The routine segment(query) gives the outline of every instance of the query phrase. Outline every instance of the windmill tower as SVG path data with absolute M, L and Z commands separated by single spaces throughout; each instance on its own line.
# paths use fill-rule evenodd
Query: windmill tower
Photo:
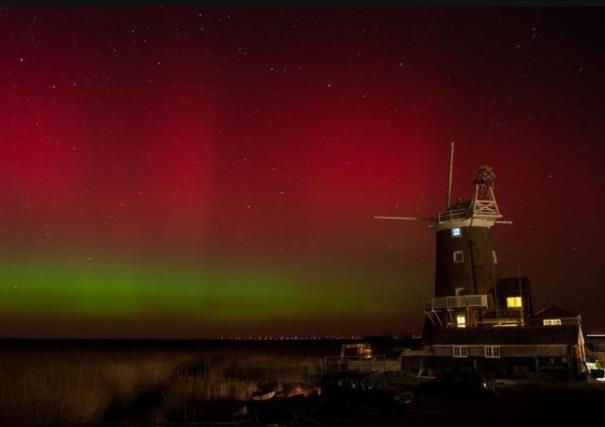
M 495 308 L 494 300 L 498 279 L 497 258 L 491 240 L 491 231 L 495 224 L 510 224 L 510 221 L 503 221 L 494 193 L 495 176 L 490 166 L 481 166 L 477 172 L 473 181 L 473 191 L 469 200 L 451 203 L 451 198 L 454 152 L 454 143 L 451 143 L 447 192 L 445 210 L 432 217 L 406 217 L 376 216 L 377 219 L 415 221 L 425 221 L 436 234 L 435 282 L 434 297 L 427 306 L 426 313 L 433 324 L 443 326 L 476 326 L 486 312 Z

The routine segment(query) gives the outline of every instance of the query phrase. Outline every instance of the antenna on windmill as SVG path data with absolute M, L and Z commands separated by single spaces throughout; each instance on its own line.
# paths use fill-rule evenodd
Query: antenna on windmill
M 446 204 L 445 208 L 447 209 L 450 207 L 451 201 L 452 186 L 453 176 L 453 172 L 454 150 L 454 143 L 452 140 L 450 150 L 449 171 L 448 178 L 448 184 L 446 196 Z
M 446 195 L 446 210 L 450 207 L 451 201 L 453 174 L 454 148 L 454 142 L 452 141 L 450 145 L 449 169 L 448 174 L 448 185 Z M 400 216 L 374 216 L 374 219 L 390 220 L 413 221 L 419 221 L 428 222 L 432 226 L 438 219 L 434 217 Z
M 435 233 L 435 268 L 434 297 L 429 303 L 425 312 L 433 326 L 445 327 L 454 326 L 460 327 L 477 326 L 484 319 L 484 315 L 494 304 L 490 302 L 489 295 L 494 295 L 497 301 L 498 272 L 496 256 L 491 239 L 491 230 L 494 225 L 512 223 L 503 220 L 494 194 L 495 174 L 489 166 L 480 167 L 473 181 L 474 191 L 469 199 L 452 201 L 454 154 L 455 143 L 451 140 L 449 158 L 448 179 L 445 197 L 446 206 L 444 210 L 431 217 L 400 216 L 375 216 L 376 219 L 415 221 L 426 221 Z

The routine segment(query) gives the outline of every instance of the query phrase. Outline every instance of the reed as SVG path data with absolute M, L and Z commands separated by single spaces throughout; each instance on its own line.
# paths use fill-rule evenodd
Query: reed
M 265 387 L 281 391 L 285 385 L 306 382 L 308 375 L 319 374 L 320 366 L 317 358 L 307 357 L 285 356 L 277 354 L 257 352 L 234 352 L 219 360 L 209 361 L 207 370 L 200 373 L 181 375 L 176 377 L 165 390 L 163 402 L 163 411 L 170 420 L 185 421 L 199 421 L 203 419 L 208 419 L 208 412 L 216 412 L 217 402 L 231 402 L 235 403 L 250 400 L 254 393 Z M 231 409 L 235 410 L 238 405 L 233 405 Z M 214 407 L 210 408 L 211 403 Z
M 192 355 L 161 354 L 111 353 L 107 354 L 86 352 L 77 355 L 60 352 L 36 354 L 27 353 L 21 354 L 13 352 L 9 355 L 1 354 L 0 359 L 0 425 L 38 425 L 97 422 L 101 419 L 112 403 L 116 401 L 126 404 L 142 390 L 167 382 L 183 364 L 189 363 L 192 359 Z
M 224 401 L 244 401 L 250 399 L 254 392 L 269 384 L 279 390 L 284 384 L 303 382 L 308 374 L 318 373 L 319 365 L 314 357 L 282 355 L 278 352 L 245 350 L 183 350 L 161 349 L 96 351 L 82 349 L 45 352 L 30 352 L 25 349 L 0 352 L 0 425 L 35 425 L 87 423 L 101 422 L 112 406 L 125 408 L 141 394 L 150 390 L 161 390 L 162 396 L 161 408 L 149 408 L 161 413 L 163 418 L 182 420 L 198 419 L 211 402 Z

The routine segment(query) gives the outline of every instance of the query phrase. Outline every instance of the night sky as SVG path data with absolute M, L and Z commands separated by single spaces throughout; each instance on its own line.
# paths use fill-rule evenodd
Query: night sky
M 373 221 L 372 215 L 431 215 L 444 207 L 449 142 L 456 141 L 454 196 L 468 197 L 473 174 L 480 164 L 492 165 L 496 174 L 496 194 L 503 214 L 515 224 L 496 226 L 494 237 L 503 276 L 529 275 L 536 308 L 552 303 L 582 311 L 586 331 L 605 332 L 603 264 L 605 160 L 605 9 L 312 8 L 200 8 L 159 6 L 143 8 L 0 8 L 0 336 L 55 337 L 189 337 L 370 334 L 421 332 L 423 302 L 432 296 L 434 236 L 424 223 Z

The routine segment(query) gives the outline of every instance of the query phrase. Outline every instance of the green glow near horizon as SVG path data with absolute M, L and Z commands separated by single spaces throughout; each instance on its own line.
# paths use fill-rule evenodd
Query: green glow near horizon
M 344 315 L 353 313 L 357 315 L 394 314 L 401 312 L 400 299 L 383 291 L 376 292 L 369 288 L 345 283 L 314 283 L 310 285 L 303 279 L 284 274 L 247 271 L 204 271 L 181 268 L 153 268 L 134 265 L 98 264 L 24 263 L 0 264 L 0 309 L 4 314 L 65 315 L 78 317 L 129 318 L 143 316 L 190 316 L 209 319 L 230 321 L 280 319 L 308 316 L 328 312 L 335 315 Z

